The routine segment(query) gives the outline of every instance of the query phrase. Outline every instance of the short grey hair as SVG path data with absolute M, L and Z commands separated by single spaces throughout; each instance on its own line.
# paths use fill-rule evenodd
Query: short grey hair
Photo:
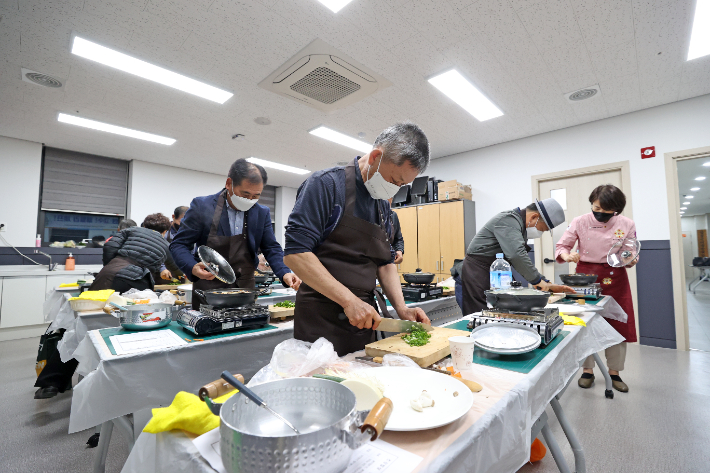
M 126 218 L 126 219 L 121 220 L 118 225 L 118 230 L 120 231 L 131 227 L 135 227 L 138 225 L 137 224 L 134 220 Z
M 381 148 L 384 158 L 400 166 L 406 161 L 408 162 L 421 173 L 427 168 L 430 158 L 429 142 L 426 136 L 419 126 L 411 122 L 401 122 L 393 125 L 384 130 L 375 140 L 373 147 Z

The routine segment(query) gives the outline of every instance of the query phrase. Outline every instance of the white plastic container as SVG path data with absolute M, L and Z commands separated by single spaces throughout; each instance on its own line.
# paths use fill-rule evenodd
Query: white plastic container
M 497 259 L 493 262 L 490 268 L 490 285 L 491 289 L 506 289 L 510 288 L 512 280 L 512 273 L 510 264 L 504 259 L 504 253 L 499 253 L 495 255 Z

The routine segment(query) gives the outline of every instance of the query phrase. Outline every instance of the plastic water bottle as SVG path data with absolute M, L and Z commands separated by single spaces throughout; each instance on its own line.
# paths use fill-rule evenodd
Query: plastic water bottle
M 504 259 L 504 253 L 499 253 L 495 255 L 497 259 L 493 262 L 490 268 L 490 285 L 491 289 L 506 289 L 510 288 L 512 280 L 512 273 L 510 264 Z

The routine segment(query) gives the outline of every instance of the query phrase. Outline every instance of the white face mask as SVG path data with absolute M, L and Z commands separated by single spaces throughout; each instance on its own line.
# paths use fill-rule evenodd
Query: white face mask
M 245 198 L 232 194 L 230 196 L 230 200 L 233 205 L 237 210 L 242 211 L 246 211 L 250 209 L 258 200 L 258 198 L 253 200 Z
M 543 234 L 543 232 L 536 228 L 537 223 L 539 220 L 539 216 L 535 223 L 536 224 L 531 227 L 527 227 L 527 238 L 529 239 L 533 239 L 540 238 Z
M 377 170 L 365 183 L 366 188 L 373 199 L 387 200 L 395 196 L 396 193 L 400 190 L 400 186 L 389 182 L 378 172 L 382 161 L 382 157 L 381 155 Z M 366 175 L 369 174 L 369 164 L 366 173 Z

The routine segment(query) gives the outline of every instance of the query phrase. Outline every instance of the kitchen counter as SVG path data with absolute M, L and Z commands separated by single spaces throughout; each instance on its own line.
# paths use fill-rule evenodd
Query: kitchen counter
M 58 265 L 54 271 L 49 271 L 47 265 L 7 265 L 5 266 L 0 266 L 0 277 L 15 277 L 48 276 L 65 276 L 77 274 L 77 278 L 85 275 L 89 272 L 98 272 L 102 269 L 102 265 L 76 265 L 76 270 L 65 270 L 63 265 Z

